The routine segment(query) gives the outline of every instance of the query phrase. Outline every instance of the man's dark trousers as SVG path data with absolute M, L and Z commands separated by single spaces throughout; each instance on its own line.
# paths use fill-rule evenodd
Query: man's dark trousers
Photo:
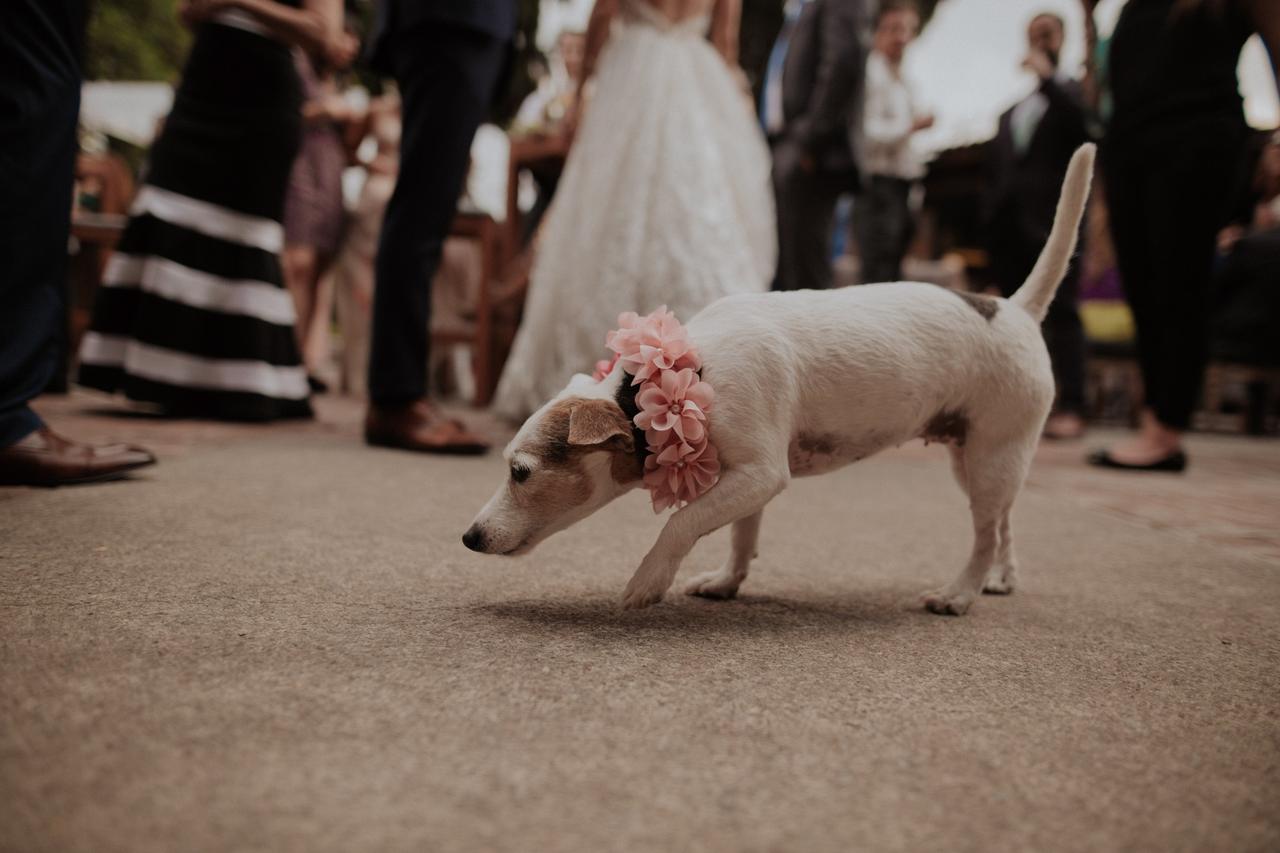
M 472 140 L 488 109 L 508 58 L 509 38 L 449 21 L 423 21 L 404 31 L 391 34 L 383 55 L 399 86 L 402 101 L 403 125 L 400 169 L 396 187 L 388 206 L 378 249 L 369 377 L 370 400 L 377 406 L 397 406 L 425 397 L 432 283 L 467 174 Z
M 858 244 L 862 266 L 861 283 L 893 282 L 902 280 L 901 265 L 914 233 L 914 224 L 909 202 L 912 181 L 887 175 L 871 175 L 866 190 L 857 200 L 854 211 L 854 229 Z
M 773 175 L 778 231 L 778 260 L 777 273 L 772 290 L 828 289 L 831 285 L 833 277 L 831 262 L 833 221 L 837 201 L 848 180 L 838 180 L 826 173 L 806 169 L 801 165 L 797 145 L 786 140 L 779 140 L 773 143 Z
M 40 427 L 41 421 L 27 404 L 41 392 L 52 378 L 65 335 L 64 318 L 67 254 L 81 80 L 81 53 L 85 16 L 84 0 L 14 0 L 5 4 L 0 32 L 0 213 L 0 448 L 12 445 Z

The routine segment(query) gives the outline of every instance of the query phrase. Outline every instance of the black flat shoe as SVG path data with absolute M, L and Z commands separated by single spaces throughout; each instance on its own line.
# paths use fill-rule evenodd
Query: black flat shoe
M 1093 452 L 1086 458 L 1089 464 L 1099 467 L 1118 470 L 1180 473 L 1184 471 L 1188 463 L 1187 455 L 1180 450 L 1154 462 L 1145 464 L 1131 464 L 1118 461 L 1112 457 L 1107 450 L 1101 449 Z

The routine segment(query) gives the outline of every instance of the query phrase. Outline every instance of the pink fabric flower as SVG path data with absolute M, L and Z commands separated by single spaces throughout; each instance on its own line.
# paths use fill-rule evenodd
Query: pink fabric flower
M 597 382 L 603 381 L 612 371 L 620 357 L 616 354 L 612 358 L 598 361 L 594 368 L 593 375 L 593 379 Z
M 697 352 L 688 338 L 686 330 L 666 307 L 662 306 L 651 314 L 642 318 L 630 311 L 619 316 L 619 328 L 606 336 L 606 345 L 619 355 L 625 370 L 633 375 L 633 385 L 639 385 L 666 370 L 699 369 L 701 365 Z
M 679 370 L 664 370 L 654 379 L 644 383 L 636 397 L 639 410 L 634 419 L 635 424 L 646 432 L 646 440 L 652 446 L 662 446 L 669 440 L 661 434 L 672 432 L 679 441 L 696 444 L 705 440 L 707 413 L 714 399 L 714 391 L 708 383 L 702 382 L 694 370 L 686 368 Z
M 649 490 L 655 513 L 689 503 L 710 489 L 719 480 L 720 464 L 716 448 L 709 441 L 707 418 L 715 397 L 712 387 L 700 379 L 701 360 L 685 329 L 664 305 L 646 317 L 630 312 L 619 315 L 619 328 L 606 335 L 606 345 L 617 355 L 611 360 L 596 363 L 595 380 L 603 380 L 619 362 L 633 377 L 633 385 L 637 386 L 635 425 L 644 430 L 648 446 L 643 481 Z
M 645 461 L 645 472 L 642 480 L 650 491 L 652 504 L 655 513 L 659 513 L 671 506 L 680 506 L 693 500 L 710 489 L 718 480 L 720 465 L 715 447 L 704 439 L 700 444 L 693 445 L 683 442 L 672 442 L 661 448 L 651 446 Z

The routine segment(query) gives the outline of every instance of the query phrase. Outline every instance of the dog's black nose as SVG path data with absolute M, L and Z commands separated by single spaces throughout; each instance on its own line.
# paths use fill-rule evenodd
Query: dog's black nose
M 473 524 L 464 534 L 462 538 L 463 543 L 469 550 L 480 552 L 483 550 L 484 540 L 484 533 L 478 525 Z

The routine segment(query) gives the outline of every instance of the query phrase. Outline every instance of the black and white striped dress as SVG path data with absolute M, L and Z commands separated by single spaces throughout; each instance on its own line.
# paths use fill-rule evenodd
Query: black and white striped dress
M 309 390 L 294 334 L 295 308 L 283 283 L 279 254 L 283 245 L 282 213 L 287 182 L 300 139 L 300 87 L 289 50 L 244 14 L 225 14 L 199 29 L 173 107 L 151 152 L 149 170 L 132 206 L 130 221 L 107 268 L 81 348 L 79 381 L 84 385 L 158 405 L 171 414 L 251 420 L 310 416 Z

